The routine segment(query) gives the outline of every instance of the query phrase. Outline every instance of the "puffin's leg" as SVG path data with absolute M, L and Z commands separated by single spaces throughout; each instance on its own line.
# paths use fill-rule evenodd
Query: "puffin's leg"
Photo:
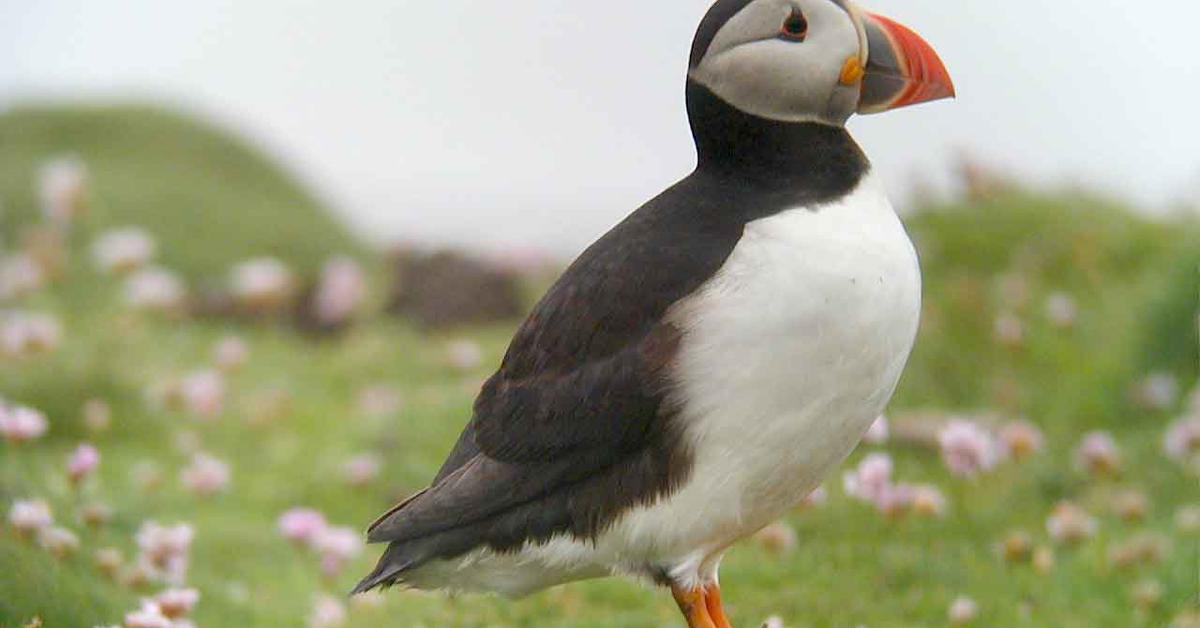
M 732 628 L 731 622 L 726 615 L 723 608 L 719 584 L 713 583 L 704 589 L 705 602 L 709 615 L 713 622 L 715 628 Z
M 687 589 L 673 583 L 671 588 L 674 597 L 690 628 L 719 628 L 709 613 L 705 588 Z

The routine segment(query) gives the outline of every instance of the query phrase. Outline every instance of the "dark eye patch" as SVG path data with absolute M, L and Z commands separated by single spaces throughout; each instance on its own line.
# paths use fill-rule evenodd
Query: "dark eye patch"
M 790 41 L 802 42 L 806 39 L 808 32 L 808 22 L 802 11 L 798 8 L 793 8 L 791 13 L 782 25 L 780 33 L 780 38 Z

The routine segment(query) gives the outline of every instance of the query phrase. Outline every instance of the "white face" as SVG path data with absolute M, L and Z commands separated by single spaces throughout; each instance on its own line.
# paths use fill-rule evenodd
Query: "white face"
M 791 122 L 812 121 L 842 126 L 858 106 L 861 86 L 859 82 L 842 80 L 848 62 L 855 58 L 864 66 L 867 58 L 866 39 L 857 19 L 848 12 L 854 10 L 850 3 L 831 0 L 754 0 L 730 19 L 719 29 L 701 60 L 690 72 L 690 77 L 708 88 L 724 101 L 745 112 L 764 118 Z

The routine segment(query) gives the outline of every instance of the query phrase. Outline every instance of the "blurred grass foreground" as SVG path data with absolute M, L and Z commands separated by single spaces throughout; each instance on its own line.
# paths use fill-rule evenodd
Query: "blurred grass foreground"
M 223 133 L 162 111 L 130 108 L 16 109 L 0 116 L 0 579 L 0 626 L 678 626 L 669 598 L 621 580 L 571 584 L 517 603 L 482 597 L 455 598 L 396 591 L 349 600 L 343 595 L 378 554 L 360 545 L 363 524 L 429 480 L 469 416 L 475 390 L 496 365 L 519 316 L 446 328 L 394 306 L 431 266 L 410 266 L 407 281 L 396 283 L 393 259 L 359 242 L 272 163 Z M 1200 293 L 1200 224 L 1194 207 L 1153 221 L 1120 204 L 1079 191 L 1034 192 L 964 163 L 962 198 L 925 204 L 906 218 L 922 257 L 926 286 L 924 321 L 915 354 L 890 411 L 837 476 L 796 512 L 731 552 L 725 563 L 726 596 L 740 625 L 805 626 L 1199 626 L 1200 622 L 1200 396 L 1197 392 L 1197 298 Z M 507 263 L 529 287 L 547 285 L 526 263 Z

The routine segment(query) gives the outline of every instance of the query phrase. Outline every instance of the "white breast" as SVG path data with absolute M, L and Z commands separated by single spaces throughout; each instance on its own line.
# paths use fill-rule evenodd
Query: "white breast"
M 719 549 L 771 522 L 802 499 L 847 456 L 890 399 L 911 350 L 918 325 L 921 287 L 919 269 L 914 248 L 879 184 L 869 175 L 854 193 L 837 202 L 819 207 L 794 209 L 752 223 L 719 273 L 698 292 L 676 306 L 670 315 L 685 331 L 678 369 L 687 442 L 693 449 L 695 467 L 689 482 L 671 498 L 626 517 L 613 532 L 625 543 L 694 560 L 697 548 Z

